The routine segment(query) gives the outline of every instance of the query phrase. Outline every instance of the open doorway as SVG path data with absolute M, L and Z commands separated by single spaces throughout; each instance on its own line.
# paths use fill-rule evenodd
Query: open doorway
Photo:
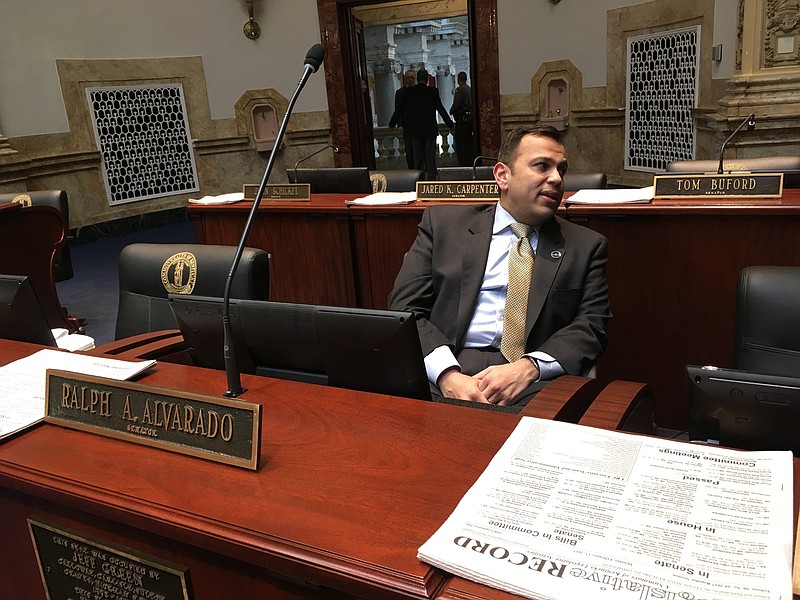
M 436 79 L 437 89 L 441 85 L 450 86 L 442 99 L 447 110 L 451 107 L 457 72 L 464 70 L 472 87 L 474 126 L 478 154 L 496 155 L 500 141 L 499 112 L 499 67 L 497 49 L 496 0 L 463 0 L 443 2 L 432 0 L 403 0 L 376 2 L 360 0 L 317 0 L 320 18 L 321 38 L 327 50 L 325 64 L 332 142 L 342 150 L 336 157 L 337 166 L 359 165 L 375 168 L 377 164 L 392 162 L 400 168 L 406 164 L 397 140 L 389 140 L 381 133 L 388 109 L 393 109 L 393 91 L 399 85 L 405 65 L 422 64 Z M 457 65 L 443 63 L 440 71 L 438 53 L 420 48 L 416 61 L 409 49 L 401 49 L 399 58 L 395 41 L 393 54 L 389 52 L 388 37 L 382 49 L 376 41 L 388 29 L 415 36 L 414 23 L 421 30 L 427 29 L 433 39 L 436 31 L 446 31 L 463 40 L 464 52 L 458 52 Z M 442 136 L 440 147 L 442 164 L 450 164 L 455 158 L 452 135 Z

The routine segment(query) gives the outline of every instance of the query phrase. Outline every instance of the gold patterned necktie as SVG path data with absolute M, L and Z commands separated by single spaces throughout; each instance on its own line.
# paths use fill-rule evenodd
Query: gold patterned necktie
M 510 226 L 514 234 L 519 238 L 511 248 L 509 254 L 509 278 L 504 316 L 503 331 L 501 342 L 501 353 L 510 362 L 517 361 L 525 352 L 525 324 L 530 284 L 534 261 L 534 255 L 529 239 L 532 229 L 530 225 L 515 223 Z

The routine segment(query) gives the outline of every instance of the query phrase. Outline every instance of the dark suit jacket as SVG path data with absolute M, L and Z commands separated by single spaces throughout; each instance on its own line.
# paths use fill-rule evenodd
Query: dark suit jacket
M 453 205 L 428 207 L 424 212 L 415 242 L 406 256 L 389 297 L 389 308 L 413 312 L 417 320 L 424 355 L 439 346 L 448 344 L 457 355 L 462 350 L 467 329 L 474 311 L 486 266 L 496 205 Z M 605 268 L 607 257 L 607 239 L 594 231 L 555 217 L 540 228 L 526 322 L 527 341 L 526 352 L 541 350 L 557 359 L 568 374 L 579 375 L 588 370 L 607 345 L 606 328 L 610 314 Z
M 405 132 L 412 136 L 419 137 L 434 137 L 438 135 L 438 126 L 436 118 L 436 111 L 440 114 L 445 123 L 452 129 L 453 122 L 442 103 L 437 90 L 424 84 L 417 84 L 412 87 L 406 88 L 404 93 L 400 95 L 399 101 L 396 110 Z

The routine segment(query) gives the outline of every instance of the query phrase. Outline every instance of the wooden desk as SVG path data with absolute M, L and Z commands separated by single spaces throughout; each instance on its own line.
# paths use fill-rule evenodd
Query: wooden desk
M 187 568 L 195 600 L 226 598 L 316 599 L 369 598 L 509 598 L 508 594 L 452 577 L 415 559 L 418 547 L 441 525 L 520 420 L 515 415 L 243 375 L 248 391 L 243 398 L 263 404 L 261 468 L 254 472 L 44 423 L 0 444 L 0 512 L 3 516 L 3 536 L 0 542 L 0 582 L 20 600 L 45 597 L 26 520 L 35 517 Z M 147 384 L 216 395 L 226 388 L 224 373 L 161 362 L 139 380 Z M 590 407 L 592 422 L 616 428 L 627 409 L 625 394 L 632 400 L 644 390 L 642 384 L 620 382 L 600 395 L 610 399 L 606 407 Z M 547 388 L 539 394 L 553 397 L 526 412 L 534 416 L 557 416 L 557 399 L 596 388 L 596 381 L 565 377 L 552 393 Z M 37 346 L 0 340 L 0 365 L 37 350 Z M 800 490 L 795 489 L 795 511 Z
M 354 197 L 350 195 L 316 195 L 310 202 L 262 202 L 246 242 L 247 246 L 263 249 L 271 254 L 271 300 L 342 306 L 358 306 L 358 301 L 350 227 L 345 200 Z M 238 245 L 253 203 L 248 201 L 229 205 L 208 206 L 190 205 L 188 213 L 193 222 L 197 241 L 205 244 Z
M 663 427 L 680 429 L 688 427 L 688 388 L 684 377 L 687 363 L 732 366 L 736 290 L 741 269 L 752 264 L 800 265 L 800 190 L 790 189 L 778 200 L 662 200 L 643 205 L 568 206 L 560 208 L 561 216 L 605 234 L 609 240 L 608 278 L 612 313 L 609 348 L 598 363 L 598 376 L 604 384 L 618 379 L 649 382 L 656 401 L 656 422 Z M 286 283 L 275 287 L 281 298 L 322 304 L 323 292 L 317 287 L 305 294 L 300 293 L 325 277 L 339 288 L 335 298 L 356 298 L 359 306 L 383 309 L 405 253 L 415 238 L 420 215 L 428 203 L 399 206 L 346 208 L 344 201 L 352 196 L 338 195 L 313 200 L 311 205 L 287 207 L 279 204 L 265 206 L 264 227 L 272 215 L 288 211 L 293 216 L 285 228 L 284 244 L 297 245 L 291 236 L 292 227 L 305 231 L 303 214 L 329 209 L 339 219 L 349 214 L 351 226 L 351 254 L 356 264 L 348 280 L 343 249 L 329 252 L 310 262 L 314 275 L 308 283 L 306 273 L 291 256 L 303 256 L 303 250 L 284 251 L 282 264 L 275 263 L 275 278 L 287 277 Z M 234 207 L 192 207 L 189 214 L 203 219 L 204 230 L 198 230 L 198 240 L 209 243 L 236 243 L 244 221 L 225 217 Z M 339 235 L 330 247 L 345 248 L 343 226 L 339 224 Z M 206 218 L 228 224 L 227 230 L 207 223 Z M 270 245 L 253 244 L 271 251 Z M 356 289 L 341 289 L 354 284 Z
M 433 598 L 449 576 L 416 560 L 416 551 L 448 515 L 516 425 L 520 416 L 244 375 L 245 398 L 263 405 L 261 469 L 254 472 L 44 423 L 0 444 L 0 515 L 4 516 L 0 549 L 0 582 L 20 600 L 45 597 L 25 519 L 32 516 L 187 567 L 195 600 L 226 598 Z M 142 383 L 220 396 L 226 387 L 224 372 L 161 362 L 141 378 Z M 0 340 L 0 365 L 39 349 L 32 345 Z M 542 402 L 542 411 L 550 411 L 551 403 Z M 577 381 L 584 392 L 588 380 Z

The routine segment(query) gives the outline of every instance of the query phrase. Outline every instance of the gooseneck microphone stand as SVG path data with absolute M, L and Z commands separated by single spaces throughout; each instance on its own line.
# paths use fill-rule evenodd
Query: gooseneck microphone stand
M 247 237 L 254 221 L 286 129 L 289 118 L 300 93 L 311 74 L 317 71 L 324 58 L 324 47 L 320 44 L 315 44 L 308 52 L 305 59 L 303 73 L 290 102 L 276 137 L 274 148 L 270 155 L 264 174 L 258 189 L 238 246 L 225 284 L 222 309 L 222 316 L 224 340 L 224 358 L 228 388 L 224 395 L 228 397 L 236 397 L 246 391 L 242 386 L 230 318 L 230 295 L 233 280 L 245 246 Z
M 720 150 L 718 170 L 717 174 L 723 174 L 723 164 L 724 152 L 727 144 L 732 140 L 745 124 L 747 124 L 749 130 L 753 130 L 755 126 L 755 114 L 751 113 L 746 119 L 742 121 L 739 125 L 723 143 Z

